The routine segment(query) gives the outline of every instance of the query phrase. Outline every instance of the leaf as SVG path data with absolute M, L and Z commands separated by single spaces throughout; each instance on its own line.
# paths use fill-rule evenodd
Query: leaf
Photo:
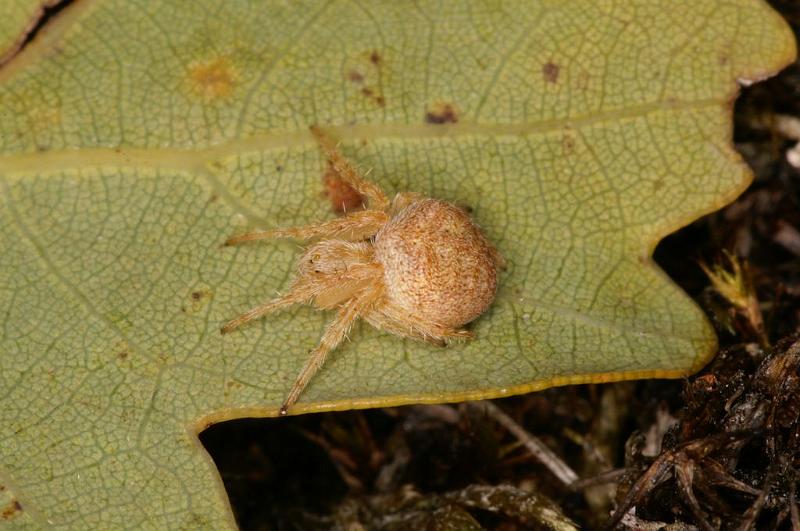
M 0 66 L 15 53 L 21 45 L 27 34 L 40 15 L 46 5 L 51 4 L 52 0 L 5 0 L 3 7 L 2 17 L 0 17 Z
M 149 2 L 80 0 L 55 16 L 32 43 L 0 70 L 0 372 L 0 499 L 21 506 L 7 520 L 22 526 L 196 528 L 233 526 L 221 481 L 195 434 L 210 423 L 229 418 L 273 415 L 331 315 L 299 307 L 222 338 L 220 324 L 286 287 L 299 246 L 286 241 L 224 249 L 222 242 L 248 225 L 285 226 L 332 216 L 320 194 L 324 162 L 307 129 L 316 122 L 341 139 L 343 150 L 389 192 L 415 191 L 473 207 L 474 215 L 508 260 L 494 307 L 475 323 L 476 341 L 443 349 L 403 340 L 359 325 L 309 386 L 294 413 L 499 396 L 570 383 L 683 375 L 703 365 L 716 348 L 715 336 L 699 310 L 650 260 L 652 249 L 663 235 L 732 200 L 751 181 L 748 170 L 730 146 L 732 105 L 737 79 L 755 80 L 773 73 L 795 55 L 789 28 L 765 4 L 752 0 L 686 2 L 678 8 L 659 9 L 654 2 L 383 2 Z

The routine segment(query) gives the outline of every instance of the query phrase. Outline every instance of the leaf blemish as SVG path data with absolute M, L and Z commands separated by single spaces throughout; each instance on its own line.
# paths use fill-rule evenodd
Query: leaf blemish
M 361 88 L 361 93 L 367 98 L 372 100 L 376 104 L 381 107 L 385 106 L 385 98 L 381 95 L 376 95 L 374 90 L 368 87 Z
M 363 83 L 364 79 L 364 75 L 356 70 L 352 70 L 348 72 L 347 79 L 352 82 L 355 83 L 359 83 L 357 84 Z
M 382 93 L 381 86 L 381 74 L 382 58 L 377 50 L 373 50 L 361 54 L 359 61 L 359 66 L 347 70 L 344 77 L 353 84 L 360 88 L 360 94 L 375 104 L 380 107 L 384 107 L 386 103 L 386 99 Z M 369 62 L 368 64 L 364 62 L 365 57 Z
M 455 108 L 451 103 L 441 102 L 437 102 L 430 107 L 426 112 L 425 117 L 425 121 L 430 124 L 435 124 L 458 123 L 458 114 Z
M 208 100 L 224 98 L 230 95 L 234 90 L 236 76 L 233 67 L 226 58 L 217 58 L 210 61 L 199 63 L 195 63 L 189 66 L 188 76 L 192 91 L 196 95 Z
M 127 342 L 121 341 L 112 346 L 112 351 L 113 355 L 117 360 L 124 361 L 129 357 L 131 353 L 131 349 Z
M 22 506 L 18 500 L 13 499 L 5 509 L 0 513 L 0 517 L 4 520 L 9 520 L 19 515 L 23 510 Z
M 359 68 L 352 68 L 345 73 L 345 78 L 355 85 L 361 87 L 360 94 L 379 107 L 386 107 L 386 99 L 379 88 L 375 88 L 381 86 L 381 65 L 383 60 L 376 49 L 361 55 L 360 64 Z M 369 62 L 369 64 L 364 64 L 364 56 Z
M 575 150 L 575 139 L 573 133 L 570 131 L 565 131 L 565 132 L 562 138 L 562 152 L 564 155 L 568 155 L 572 154 Z
M 552 83 L 556 84 L 559 76 L 560 67 L 556 64 L 549 60 L 542 68 L 542 73 L 546 82 Z
M 193 314 L 197 313 L 203 309 L 213 296 L 213 293 L 206 287 L 200 287 L 190 292 L 189 295 L 190 303 L 181 305 L 181 311 L 184 313 Z

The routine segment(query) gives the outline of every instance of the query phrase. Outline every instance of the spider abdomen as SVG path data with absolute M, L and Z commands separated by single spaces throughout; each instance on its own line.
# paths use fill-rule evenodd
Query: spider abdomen
M 391 302 L 412 314 L 440 325 L 455 327 L 468 323 L 483 313 L 495 297 L 497 281 L 497 268 L 493 249 L 479 228 L 464 211 L 446 202 L 432 199 L 424 199 L 413 203 L 394 216 L 375 236 L 375 259 L 383 265 L 386 292 Z

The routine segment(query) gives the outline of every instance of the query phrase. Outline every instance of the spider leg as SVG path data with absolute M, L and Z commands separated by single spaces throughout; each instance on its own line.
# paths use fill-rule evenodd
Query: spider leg
M 364 179 L 357 170 L 338 150 L 336 145 L 318 126 L 312 126 L 310 129 L 321 148 L 327 157 L 333 169 L 340 178 L 368 200 L 370 208 L 383 211 L 389 207 L 389 200 L 381 189 L 375 184 Z
M 400 192 L 392 200 L 389 212 L 394 216 L 415 202 L 426 198 L 423 194 L 415 192 Z
M 314 288 L 311 284 L 297 281 L 287 293 L 254 308 L 224 324 L 220 330 L 221 334 L 226 334 L 245 324 L 262 317 L 267 314 L 295 304 L 302 303 L 307 301 L 317 294 L 318 289 Z
M 365 298 L 356 297 L 351 299 L 340 308 L 335 318 L 324 332 L 318 346 L 311 351 L 309 358 L 289 392 L 280 409 L 280 415 L 286 415 L 289 407 L 295 404 L 301 394 L 311 380 L 323 365 L 329 353 L 341 343 L 358 317 L 360 312 L 371 297 Z
M 442 325 L 409 314 L 401 309 L 388 305 L 381 308 L 376 309 L 364 315 L 365 320 L 377 328 L 385 330 L 399 336 L 425 341 L 442 346 L 454 341 L 474 339 L 474 334 L 468 330 L 455 328 Z
M 373 236 L 388 221 L 389 217 L 385 212 L 376 210 L 366 210 L 356 212 L 340 218 L 304 226 L 258 231 L 253 231 L 229 238 L 225 243 L 226 247 L 250 241 L 281 238 L 310 239 L 317 237 L 335 237 L 350 241 L 359 241 Z

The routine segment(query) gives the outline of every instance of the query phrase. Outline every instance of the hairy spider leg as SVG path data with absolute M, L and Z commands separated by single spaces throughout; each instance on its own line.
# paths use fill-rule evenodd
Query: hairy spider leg
M 387 209 L 390 204 L 389 200 L 380 187 L 373 183 L 363 178 L 356 168 L 341 154 L 333 140 L 329 137 L 317 126 L 312 126 L 310 129 L 326 156 L 332 168 L 342 181 L 348 184 L 360 194 L 367 198 L 370 208 L 383 211 Z
M 287 293 L 265 303 L 253 308 L 241 315 L 224 324 L 220 330 L 221 334 L 225 334 L 245 324 L 288 306 L 308 301 L 316 295 L 319 290 L 310 283 L 297 280 Z
M 471 331 L 451 327 L 438 324 L 411 314 L 391 304 L 391 302 L 375 309 L 364 315 L 366 321 L 377 328 L 386 330 L 400 336 L 425 341 L 439 345 L 443 345 L 453 341 L 474 339 L 474 335 Z
M 328 354 L 333 350 L 344 340 L 352 326 L 359 316 L 369 309 L 380 297 L 380 290 L 369 290 L 364 294 L 353 298 L 341 306 L 336 315 L 323 334 L 317 347 L 311 351 L 310 356 L 297 378 L 280 409 L 280 415 L 286 415 L 289 407 L 296 403 L 299 397 L 310 381 L 324 364 Z
M 423 194 L 415 192 L 400 192 L 393 198 L 389 209 L 390 215 L 396 215 L 415 202 L 422 200 L 427 198 Z
M 291 305 L 313 302 L 313 305 L 321 309 L 332 309 L 341 305 L 342 301 L 351 299 L 364 289 L 365 285 L 374 281 L 375 276 L 381 273 L 380 267 L 375 264 L 366 264 L 355 262 L 343 271 L 310 276 L 306 272 L 295 279 L 287 293 L 269 301 L 250 310 L 223 325 L 220 331 L 223 335 L 245 324 Z
M 284 228 L 260 231 L 253 231 L 232 237 L 225 242 L 226 247 L 252 241 L 267 239 L 290 238 L 305 240 L 320 237 L 335 237 L 350 241 L 359 241 L 374 236 L 389 219 L 388 214 L 382 211 L 374 210 L 365 210 L 349 214 L 344 217 L 304 226 Z

